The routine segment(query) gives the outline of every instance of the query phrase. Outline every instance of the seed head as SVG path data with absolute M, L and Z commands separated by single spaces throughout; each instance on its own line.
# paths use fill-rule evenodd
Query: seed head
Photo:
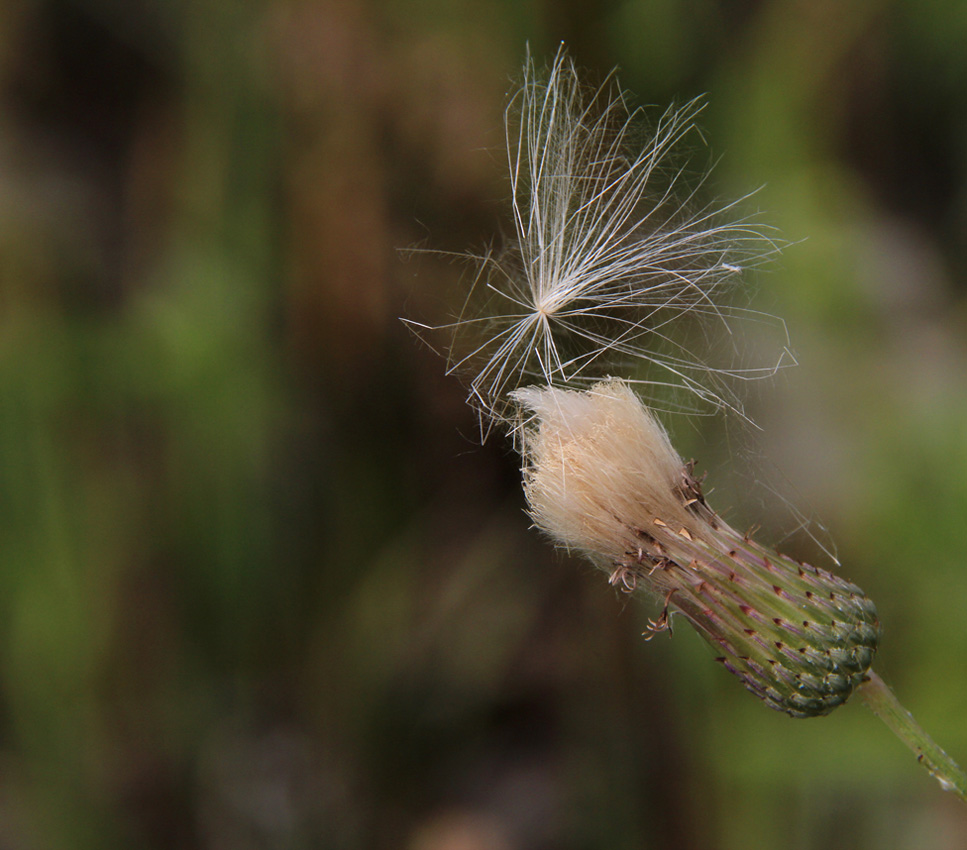
M 513 395 L 527 412 L 520 435 L 524 460 L 524 488 L 532 518 L 557 544 L 581 553 L 610 574 L 612 582 L 630 590 L 645 588 L 664 602 L 664 609 L 651 631 L 667 629 L 671 612 L 679 611 L 715 649 L 722 664 L 771 707 L 797 717 L 819 716 L 842 704 L 863 681 L 873 659 L 880 631 L 875 606 L 859 588 L 824 570 L 794 561 L 733 530 L 708 506 L 691 466 L 679 459 L 660 424 L 625 383 L 611 379 L 582 392 L 530 387 Z

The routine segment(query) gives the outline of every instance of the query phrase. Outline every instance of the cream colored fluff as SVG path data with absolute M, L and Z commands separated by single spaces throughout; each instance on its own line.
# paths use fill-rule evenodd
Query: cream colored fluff
M 514 392 L 514 398 L 534 415 L 523 424 L 524 487 L 532 518 L 539 527 L 561 545 L 584 554 L 605 567 L 642 544 L 639 530 L 659 540 L 684 528 L 696 533 L 696 518 L 686 510 L 679 495 L 684 466 L 660 424 L 625 383 L 612 378 L 582 392 L 535 386 Z

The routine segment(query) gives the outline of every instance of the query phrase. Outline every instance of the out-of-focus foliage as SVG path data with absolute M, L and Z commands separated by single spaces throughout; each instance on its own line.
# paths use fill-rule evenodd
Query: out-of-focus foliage
M 939 790 L 871 714 L 852 704 L 826 719 L 796 722 L 768 712 L 721 670 L 687 629 L 647 644 L 640 637 L 651 608 L 619 596 L 587 568 L 551 551 L 527 527 L 514 456 L 498 439 L 476 446 L 474 416 L 437 358 L 405 333 L 399 315 L 439 322 L 458 298 L 463 267 L 431 253 L 405 261 L 400 247 L 464 250 L 495 241 L 507 225 L 501 111 L 526 49 L 550 56 L 562 38 L 593 79 L 617 66 L 639 102 L 660 104 L 708 93 L 699 162 L 720 160 L 706 191 L 751 198 L 790 245 L 758 283 L 754 307 L 785 316 L 800 366 L 749 389 L 756 456 L 783 470 L 800 508 L 821 518 L 848 575 L 877 600 L 886 632 L 876 667 L 951 754 L 967 760 L 967 310 L 967 9 L 961 1 L 648 0 L 548 3 L 471 0 L 291 0 L 130 3 L 119 0 L 9 0 L 0 14 L 0 848 L 410 848 L 416 850 L 543 848 L 963 848 L 967 811 Z M 710 470 L 715 504 L 733 517 L 789 530 L 778 473 L 749 491 L 729 481 L 745 459 L 719 421 L 668 421 L 684 451 Z

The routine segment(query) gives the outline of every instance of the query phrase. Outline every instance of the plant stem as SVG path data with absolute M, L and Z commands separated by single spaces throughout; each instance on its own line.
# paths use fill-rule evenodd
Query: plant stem
M 939 782 L 944 790 L 952 791 L 963 800 L 967 802 L 967 775 L 932 739 L 901 704 L 891 690 L 876 673 L 870 670 L 867 679 L 858 689 L 868 707 L 909 747 L 917 754 L 917 759 Z

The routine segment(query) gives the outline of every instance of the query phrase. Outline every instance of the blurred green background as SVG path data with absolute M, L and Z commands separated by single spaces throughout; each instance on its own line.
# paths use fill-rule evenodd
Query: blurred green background
M 443 321 L 464 269 L 428 254 L 406 262 L 399 248 L 479 249 L 508 227 L 501 112 L 526 49 L 549 59 L 562 39 L 593 78 L 615 67 L 642 104 L 708 95 L 701 162 L 719 160 L 707 190 L 728 198 L 762 187 L 750 201 L 790 244 L 755 282 L 754 307 L 785 317 L 800 366 L 750 388 L 753 456 L 783 472 L 737 487 L 749 457 L 720 420 L 666 420 L 685 454 L 710 471 L 714 503 L 731 517 L 781 533 L 791 517 L 769 490 L 790 485 L 795 505 L 821 521 L 849 576 L 877 600 L 885 632 L 876 667 L 923 724 L 962 763 L 967 758 L 967 7 L 962 0 L 609 0 L 597 3 L 500 0 L 158 0 L 4 0 L 0 15 L 0 848 L 332 848 L 336 850 L 581 850 L 595 848 L 967 848 L 967 807 L 942 791 L 858 701 L 821 720 L 795 721 L 767 710 L 738 686 L 688 628 L 646 644 L 640 635 L 653 608 L 619 595 L 588 567 L 556 553 L 527 528 L 515 455 L 499 438 L 481 447 L 461 388 L 397 318 Z

